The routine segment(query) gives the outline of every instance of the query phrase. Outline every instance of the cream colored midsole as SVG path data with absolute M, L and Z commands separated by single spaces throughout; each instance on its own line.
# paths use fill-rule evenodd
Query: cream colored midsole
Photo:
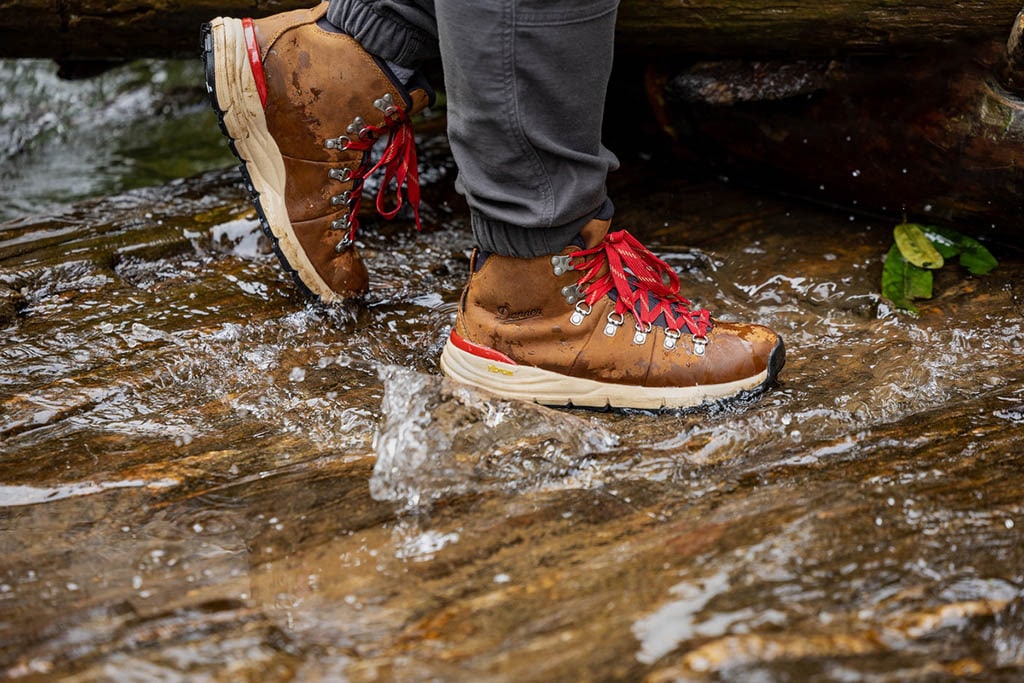
M 214 55 L 215 91 L 225 126 L 234 143 L 236 151 L 244 162 L 270 230 L 278 241 L 278 247 L 289 265 L 309 289 L 323 300 L 329 302 L 337 300 L 337 296 L 320 276 L 298 241 L 288 215 L 285 200 L 286 175 L 283 158 L 275 141 L 268 131 L 263 108 L 248 59 L 243 26 L 241 20 L 233 18 L 218 18 L 211 21 Z
M 604 407 L 656 409 L 663 408 L 686 408 L 725 398 L 760 387 L 767 380 L 767 370 L 745 379 L 715 385 L 665 388 L 622 385 L 572 377 L 530 366 L 509 364 L 480 357 L 460 349 L 449 340 L 441 355 L 441 368 L 453 379 L 504 396 L 550 405 L 572 405 L 582 407 Z

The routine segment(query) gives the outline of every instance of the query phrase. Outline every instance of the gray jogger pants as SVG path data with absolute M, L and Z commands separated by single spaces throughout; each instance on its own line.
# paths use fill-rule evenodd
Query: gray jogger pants
M 612 62 L 613 34 L 619 0 L 331 0 L 327 20 L 358 40 L 369 53 L 401 66 L 414 68 L 426 58 L 441 56 L 448 104 L 448 133 L 459 176 L 455 187 L 467 197 L 475 241 L 484 250 L 510 256 L 531 257 L 558 252 L 574 238 L 587 221 L 607 211 L 606 174 L 619 166 L 615 156 L 601 144 L 603 109 Z

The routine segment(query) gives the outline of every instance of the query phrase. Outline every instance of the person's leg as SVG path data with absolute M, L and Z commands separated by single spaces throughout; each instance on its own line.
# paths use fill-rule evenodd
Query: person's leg
M 460 171 L 458 185 L 468 198 L 478 249 L 472 258 L 470 280 L 460 300 L 456 321 L 441 357 L 441 367 L 451 378 L 506 396 L 557 405 L 634 407 L 638 408 L 685 407 L 760 389 L 773 382 L 784 361 L 784 347 L 778 335 L 763 326 L 719 322 L 681 297 L 679 276 L 626 232 L 609 232 L 612 208 L 606 198 L 605 178 L 617 161 L 601 144 L 602 115 L 612 57 L 616 0 L 508 0 L 481 5 L 465 0 L 436 0 L 438 31 L 449 105 L 449 138 Z
M 448 106 L 448 122 L 451 147 L 459 172 L 457 187 L 468 198 L 475 241 L 484 250 L 510 256 L 528 257 L 560 251 L 601 208 L 606 199 L 605 181 L 608 171 L 618 166 L 616 158 L 600 142 L 605 97 L 612 64 L 614 30 L 618 0 L 510 0 L 482 3 L 466 0 L 436 0 L 436 14 Z
M 409 117 L 428 104 L 431 95 L 426 87 L 402 84 L 383 60 L 366 52 L 357 41 L 326 22 L 327 2 L 312 9 L 287 12 L 258 20 L 218 18 L 203 27 L 204 60 L 211 101 L 239 159 L 262 224 L 284 266 L 306 290 L 328 302 L 364 294 L 369 283 L 366 270 L 353 243 L 364 177 L 378 167 L 370 165 L 369 150 L 376 138 L 387 137 L 386 165 L 399 179 L 408 178 L 411 202 L 416 200 L 415 154 Z M 396 22 L 397 36 L 414 45 L 413 36 L 419 36 L 424 56 L 435 50 L 430 35 Z

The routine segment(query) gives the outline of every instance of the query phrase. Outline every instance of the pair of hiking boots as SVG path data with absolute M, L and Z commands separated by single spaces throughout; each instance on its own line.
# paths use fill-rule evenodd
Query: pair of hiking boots
M 594 219 L 583 228 L 578 239 L 559 254 L 527 259 L 475 252 L 454 327 L 441 356 L 441 368 L 452 378 L 502 395 L 550 404 L 600 407 L 679 408 L 762 389 L 774 380 L 785 360 L 782 339 L 767 327 L 717 321 L 682 298 L 677 274 L 625 231 L 611 232 L 609 220 Z M 310 294 L 328 303 L 364 295 L 368 286 L 367 272 L 354 243 L 365 178 L 380 171 L 385 177 L 375 201 L 380 214 L 390 218 L 401 208 L 402 190 L 415 211 L 419 199 L 416 154 L 410 118 L 431 102 L 430 88 L 414 82 L 401 86 L 385 64 L 364 51 L 354 39 L 323 26 L 327 2 L 313 9 L 288 12 L 259 20 L 218 18 L 203 27 L 204 62 L 211 100 L 245 176 L 261 222 L 282 264 Z M 373 162 L 370 152 L 376 141 L 386 138 L 382 155 Z M 386 193 L 393 180 L 400 189 L 389 208 Z

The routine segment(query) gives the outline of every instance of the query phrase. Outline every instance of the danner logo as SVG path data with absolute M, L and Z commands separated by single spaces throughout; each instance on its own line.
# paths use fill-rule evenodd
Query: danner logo
M 542 312 L 541 309 L 531 309 L 523 311 L 512 311 L 506 306 L 499 306 L 497 309 L 498 316 L 503 319 L 508 320 L 520 320 L 533 317 L 540 316 Z

